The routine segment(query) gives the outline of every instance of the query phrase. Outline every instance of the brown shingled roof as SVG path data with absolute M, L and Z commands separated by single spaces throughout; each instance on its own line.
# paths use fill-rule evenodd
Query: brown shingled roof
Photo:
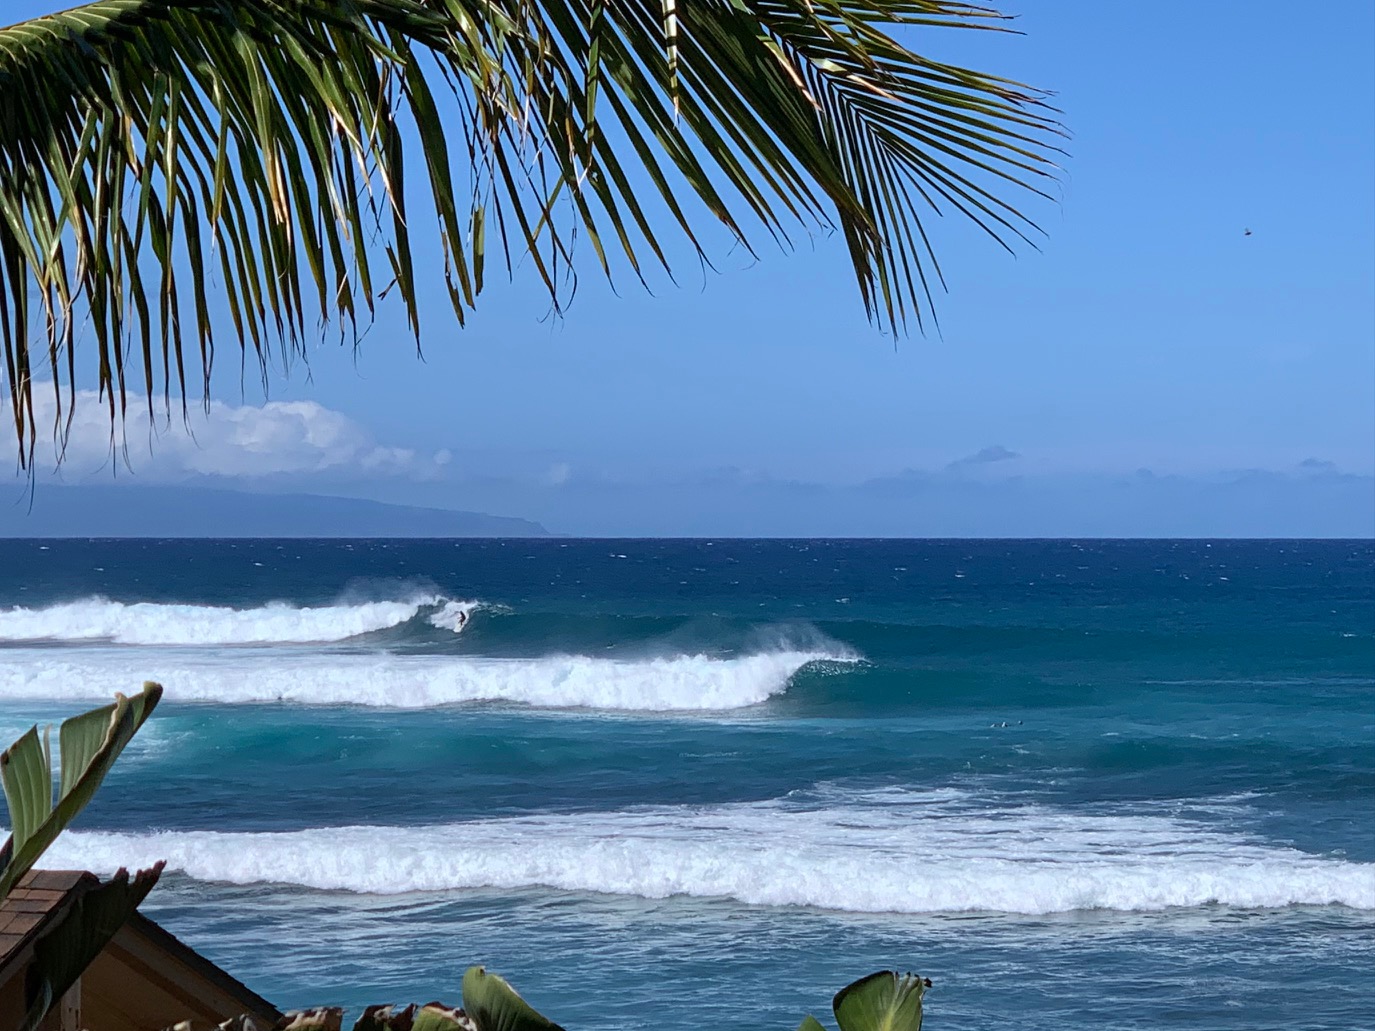
M 63 909 L 78 887 L 84 885 L 94 886 L 100 882 L 93 874 L 80 871 L 64 871 L 32 870 L 22 878 L 8 896 L 0 904 L 0 972 L 23 950 L 24 946 L 36 938 L 41 927 Z
M 142 914 L 134 913 L 83 975 L 84 1025 L 96 1030 L 169 1025 L 185 1018 L 214 1023 L 245 1011 L 270 1027 L 281 1015 L 274 1006 Z M 85 892 L 101 884 L 96 875 L 81 871 L 30 871 L 0 904 L 0 996 L 4 995 L 4 985 L 23 972 L 32 958 L 34 942 Z

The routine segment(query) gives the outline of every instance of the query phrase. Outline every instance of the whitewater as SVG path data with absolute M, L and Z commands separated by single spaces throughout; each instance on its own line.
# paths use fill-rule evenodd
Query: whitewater
M 359 644 L 361 639 L 414 622 L 459 634 L 478 615 L 510 611 L 505 607 L 428 592 L 396 600 L 353 601 L 321 606 L 299 606 L 280 601 L 249 607 L 114 601 L 100 596 L 38 608 L 16 606 L 0 612 L 0 642 L 12 644 L 0 669 L 0 699 L 103 699 L 112 684 L 133 685 L 152 678 L 163 684 L 168 700 L 228 704 L 283 702 L 310 705 L 422 708 L 478 702 L 503 702 L 550 708 L 579 708 L 653 712 L 731 710 L 757 705 L 785 691 L 792 677 L 810 663 L 858 663 L 855 651 L 812 635 L 819 646 L 807 650 L 785 645 L 746 655 L 654 654 L 628 659 L 557 653 L 535 657 L 394 653 L 391 640 L 345 652 L 321 650 L 321 646 Z M 81 649 L 23 648 L 43 644 L 81 644 Z M 285 651 L 273 646 L 314 646 Z
M 480 603 L 429 593 L 400 600 L 384 600 L 305 607 L 278 601 L 243 609 L 223 606 L 115 601 L 98 596 L 37 608 L 16 606 L 0 611 L 0 642 L 77 642 L 98 641 L 129 645 L 207 645 L 302 644 L 336 642 L 402 625 L 424 614 L 432 626 L 457 631 Z
M 1333 905 L 1375 911 L 1375 864 L 1317 857 L 1193 821 L 1158 815 L 1088 815 L 972 799 L 959 792 L 887 792 L 818 808 L 787 800 L 704 808 L 649 807 L 617 812 L 541 816 L 410 827 L 342 826 L 281 833 L 167 832 L 149 834 L 75 833 L 65 837 L 53 855 L 60 864 L 106 871 L 165 860 L 171 870 L 205 882 L 283 884 L 314 889 L 383 894 L 486 888 L 545 888 L 659 899 L 677 895 L 730 899 L 751 905 L 807 907 L 863 913 L 995 912 L 1034 915 L 1097 909 L 1135 912 L 1218 905 L 1249 909 Z
M 844 653 L 775 652 L 732 658 L 681 655 L 632 661 L 559 654 L 533 659 L 374 654 L 353 655 L 309 654 L 108 655 L 53 658 L 50 653 L 0 665 L 0 698 L 51 700 L 88 700 L 105 698 L 113 684 L 130 686 L 152 678 L 163 684 L 168 701 L 227 704 L 272 703 L 417 709 L 478 702 L 507 702 L 539 708 L 578 708 L 649 712 L 733 710 L 757 705 L 785 691 L 795 673 L 812 663 L 852 663 L 858 660 Z M 14 649 L 11 658 L 28 658 Z

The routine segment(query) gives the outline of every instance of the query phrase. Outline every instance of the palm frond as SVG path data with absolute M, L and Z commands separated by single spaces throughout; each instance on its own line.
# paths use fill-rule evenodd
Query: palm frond
M 868 315 L 895 331 L 931 312 L 931 284 L 941 278 L 922 218 L 945 207 L 963 213 L 1007 247 L 1036 230 L 1005 195 L 1052 178 L 1057 123 L 1042 94 L 1012 82 L 923 58 L 895 38 L 942 28 L 1003 28 L 996 11 L 951 0 L 99 0 L 0 30 L 0 336 L 21 462 L 34 455 L 34 385 L 49 378 L 56 395 L 59 443 L 77 393 L 77 326 L 90 338 L 110 419 L 122 419 L 131 394 L 186 397 L 186 378 L 198 372 L 206 395 L 217 343 L 227 331 L 267 377 L 271 362 L 302 353 L 311 333 L 326 325 L 356 329 L 393 290 L 418 341 L 420 281 L 411 238 L 417 226 L 437 226 L 448 296 L 460 323 L 478 299 L 494 244 L 507 268 L 527 260 L 557 305 L 577 237 L 589 242 L 606 276 L 622 261 L 641 277 L 646 263 L 670 270 L 665 230 L 682 233 L 704 258 L 702 209 L 748 247 L 760 230 L 783 242 L 798 224 L 838 228 L 847 243 Z M 418 215 L 407 190 L 407 159 L 423 162 L 430 210 Z M 228 312 L 228 326 L 211 314 L 214 293 Z M 669 217 L 647 211 L 646 186 Z

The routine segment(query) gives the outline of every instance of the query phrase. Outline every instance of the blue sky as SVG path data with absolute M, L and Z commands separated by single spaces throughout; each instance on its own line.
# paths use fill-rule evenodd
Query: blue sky
M 264 400 L 252 375 L 240 391 L 236 363 L 222 362 L 214 386 L 222 408 L 190 446 L 183 440 L 133 441 L 134 483 L 186 482 L 248 489 L 313 491 L 536 518 L 555 531 L 590 534 L 729 533 L 1210 533 L 1375 533 L 1375 4 L 1343 0 L 1308 18 L 1290 3 L 1218 0 L 1147 5 L 1058 0 L 1010 5 L 1024 37 L 928 32 L 917 48 L 1051 89 L 1071 135 L 1059 203 L 1032 206 L 1048 237 L 1014 259 L 952 215 L 936 228 L 951 293 L 938 299 L 941 333 L 893 341 L 866 323 L 841 240 L 800 234 L 791 254 L 761 245 L 759 261 L 718 246 L 718 273 L 702 273 L 684 253 L 677 287 L 659 278 L 652 297 L 625 280 L 617 297 L 585 262 L 578 296 L 564 317 L 550 321 L 539 287 L 525 271 L 491 286 L 467 329 L 452 326 L 438 280 L 426 293 L 422 365 L 396 311 L 385 309 L 356 358 L 330 341 L 313 350 L 309 372 L 274 381 L 270 401 L 311 403 L 269 411 L 281 461 L 234 458 Z M 77 452 L 60 476 L 68 485 L 109 479 L 98 453 Z M 322 458 L 312 419 L 333 426 L 339 446 Z M 23 0 L 6 8 L 21 17 L 66 5 Z M 870 481 L 911 485 L 905 501 Z M 1124 485 L 1144 494 L 1121 510 Z

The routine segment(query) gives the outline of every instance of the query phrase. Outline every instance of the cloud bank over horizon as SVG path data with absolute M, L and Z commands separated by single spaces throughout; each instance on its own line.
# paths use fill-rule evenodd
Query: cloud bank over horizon
M 142 408 L 129 410 L 124 449 L 112 437 L 107 407 L 90 391 L 80 393 L 60 468 L 51 436 L 39 436 L 33 519 L 80 502 L 77 491 L 52 491 L 45 486 L 117 485 L 133 493 L 113 495 L 134 502 L 139 487 L 226 489 L 264 495 L 313 495 L 534 519 L 556 533 L 592 536 L 1334 536 L 1375 537 L 1375 475 L 1344 470 L 1329 459 L 1313 455 L 1285 468 L 1178 472 L 1140 467 L 1120 470 L 1065 468 L 1050 457 L 996 443 L 884 474 L 832 479 L 782 476 L 765 469 L 725 466 L 701 469 L 621 467 L 554 450 L 540 452 L 500 451 L 498 434 L 484 435 L 485 450 L 442 441 L 434 451 L 385 441 L 358 419 L 310 400 L 270 401 L 257 405 L 220 402 L 191 407 L 185 430 L 174 398 L 172 420 L 149 428 Z M 227 532 L 206 522 L 205 507 L 191 504 L 187 493 L 186 534 Z M 51 393 L 39 393 L 38 426 L 51 427 L 56 410 Z M 17 499 L 30 484 L 23 473 L 16 473 L 13 493 Z

